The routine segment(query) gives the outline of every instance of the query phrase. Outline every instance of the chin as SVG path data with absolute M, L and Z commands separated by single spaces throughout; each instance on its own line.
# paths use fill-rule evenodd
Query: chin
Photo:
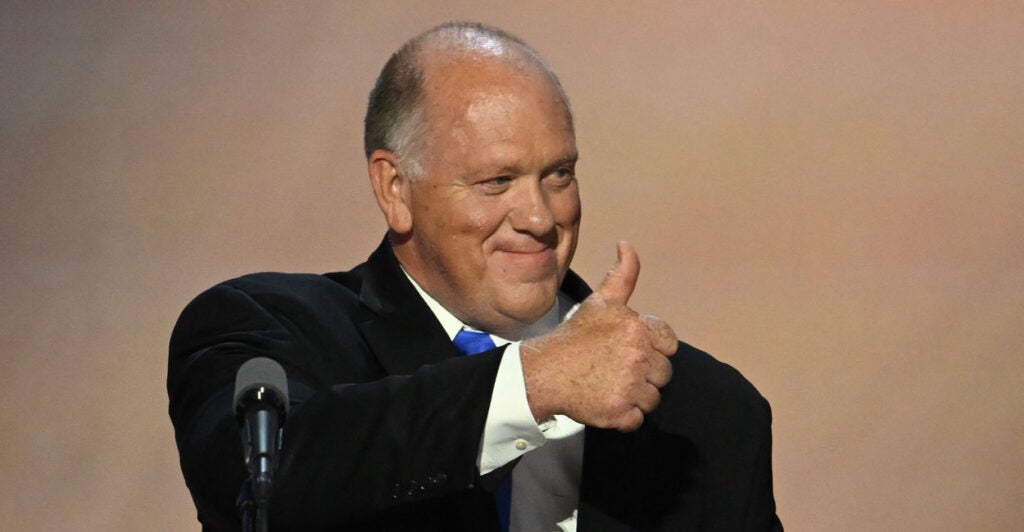
M 531 290 L 518 291 L 507 298 L 506 315 L 510 316 L 524 324 L 528 325 L 540 319 L 555 303 L 557 299 L 557 290 L 546 287 L 535 287 Z

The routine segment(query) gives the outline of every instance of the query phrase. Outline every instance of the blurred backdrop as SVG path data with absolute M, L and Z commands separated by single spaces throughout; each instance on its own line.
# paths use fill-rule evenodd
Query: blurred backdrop
M 682 338 L 741 369 L 774 405 L 775 485 L 780 515 L 790 530 L 1020 530 L 1024 510 L 1024 6 L 1018 2 L 888 2 L 555 2 L 429 1 L 213 3 L 185 2 L 4 2 L 0 9 L 0 342 L 0 427 L 0 527 L 9 530 L 199 530 L 177 463 L 164 386 L 167 338 L 180 309 L 198 292 L 219 280 L 258 270 L 323 272 L 350 268 L 369 254 L 385 230 L 365 174 L 360 135 L 366 95 L 385 60 L 405 39 L 444 20 L 472 19 L 500 26 L 534 44 L 562 76 L 577 116 L 584 218 L 575 269 L 594 283 L 612 263 L 617 239 L 633 240 L 644 264 L 633 307 L 668 318 Z

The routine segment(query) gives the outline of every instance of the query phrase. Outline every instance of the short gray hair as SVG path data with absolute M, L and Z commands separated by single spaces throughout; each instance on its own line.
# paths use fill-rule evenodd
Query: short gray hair
M 510 61 L 529 61 L 539 66 L 551 79 L 565 104 L 570 125 L 573 119 L 568 99 L 558 77 L 536 51 L 522 40 L 500 29 L 473 22 L 450 22 L 431 29 L 411 39 L 392 55 L 383 68 L 370 94 L 364 125 L 364 150 L 368 159 L 376 149 L 384 149 L 395 153 L 411 180 L 420 177 L 422 169 L 415 155 L 417 139 L 426 132 L 422 112 L 422 103 L 424 96 L 424 73 L 419 53 L 429 50 L 461 50 L 497 56 L 508 55 Z

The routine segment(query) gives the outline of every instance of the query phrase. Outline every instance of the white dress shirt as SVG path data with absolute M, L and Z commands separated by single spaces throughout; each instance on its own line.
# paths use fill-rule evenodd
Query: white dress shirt
M 534 419 L 527 400 L 518 341 L 511 341 L 491 334 L 496 346 L 508 345 L 501 360 L 491 398 L 477 463 L 481 474 L 487 474 L 521 456 L 513 471 L 510 531 L 533 532 L 543 531 L 572 532 L 576 530 L 575 521 L 582 464 L 583 425 L 560 414 L 538 425 Z M 518 338 L 527 339 L 549 332 L 571 316 L 579 306 L 560 293 L 558 301 L 540 320 L 519 333 Z M 439 321 L 451 340 L 462 329 L 474 330 L 464 324 L 427 293 L 406 273 L 415 288 Z

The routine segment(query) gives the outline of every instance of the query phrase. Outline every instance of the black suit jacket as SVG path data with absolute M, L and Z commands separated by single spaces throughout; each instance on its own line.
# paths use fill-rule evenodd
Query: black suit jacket
M 289 382 L 291 405 L 270 511 L 274 530 L 498 530 L 491 490 L 508 468 L 481 477 L 474 464 L 503 347 L 472 357 L 459 357 L 441 326 L 403 274 L 386 240 L 366 262 L 348 272 L 323 275 L 266 273 L 249 275 L 219 284 L 197 297 L 184 309 L 171 337 L 167 387 L 182 469 L 205 530 L 240 530 L 235 503 L 245 474 L 238 426 L 231 409 L 235 372 L 243 362 L 258 355 L 274 358 L 284 366 Z M 663 390 L 662 403 L 638 431 L 628 433 L 586 428 L 578 530 L 780 530 L 772 494 L 770 412 L 768 404 L 738 371 L 683 343 L 672 360 L 675 376 Z M 570 271 L 562 290 L 579 301 L 591 290 Z

